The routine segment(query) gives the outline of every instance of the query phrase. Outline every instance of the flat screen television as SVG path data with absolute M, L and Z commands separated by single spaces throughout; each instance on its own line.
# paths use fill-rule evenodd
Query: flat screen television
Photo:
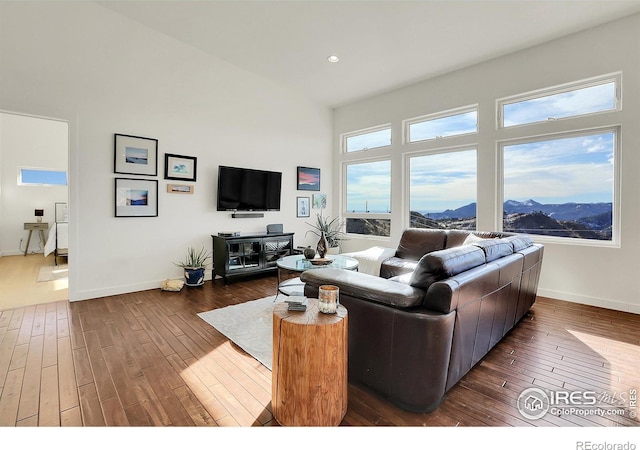
M 225 166 L 219 166 L 218 177 L 217 211 L 280 211 L 281 197 L 281 187 L 282 173 L 278 172 L 235 167 Z

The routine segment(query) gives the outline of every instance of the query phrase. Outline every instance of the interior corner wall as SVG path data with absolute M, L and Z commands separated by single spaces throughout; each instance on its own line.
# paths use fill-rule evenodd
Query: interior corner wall
M 42 221 L 51 225 L 55 218 L 54 206 L 56 202 L 67 202 L 68 198 L 67 186 L 21 186 L 17 184 L 18 170 L 22 167 L 68 171 L 68 126 L 66 122 L 55 120 L 0 112 L 0 148 L 1 172 L 0 208 L 2 220 L 0 222 L 0 256 L 22 255 L 27 249 L 29 253 L 43 253 L 45 242 L 41 241 L 39 232 L 32 233 L 31 240 L 27 239 L 29 232 L 23 228 L 25 222 L 35 222 L 34 209 L 44 209 Z M 44 232 L 45 240 L 48 232 Z M 29 240 L 28 250 L 26 247 Z
M 0 109 L 68 120 L 70 143 L 69 166 L 69 299 L 74 301 L 159 287 L 163 279 L 183 277 L 181 270 L 172 263 L 183 259 L 188 246 L 211 248 L 211 235 L 221 231 L 264 232 L 268 223 L 282 223 L 285 231 L 295 233 L 294 245 L 308 244 L 306 219 L 296 217 L 296 196 L 309 196 L 296 190 L 296 166 L 311 166 L 321 168 L 323 192 L 332 199 L 331 178 L 332 110 L 312 102 L 290 89 L 226 63 L 91 2 L 0 2 Z M 219 164 L 282 171 L 282 210 L 257 219 L 232 219 L 230 212 L 216 212 L 217 169 Z M 158 139 L 158 176 L 114 174 L 114 137 L 117 133 Z M 114 217 L 115 181 L 116 177 L 158 180 L 158 217 Z M 164 155 L 168 153 L 197 157 L 197 178 L 192 195 L 167 193 L 167 184 L 176 182 L 164 179 Z
M 640 314 L 640 257 L 640 234 L 637 229 L 640 222 L 640 204 L 637 199 L 640 191 L 640 126 L 640 15 L 635 15 L 486 62 L 338 108 L 334 110 L 334 184 L 341 185 L 341 162 L 356 156 L 340 154 L 340 134 L 390 123 L 394 137 L 391 148 L 387 150 L 368 150 L 367 157 L 390 156 L 392 164 L 392 226 L 391 239 L 353 238 L 345 242 L 345 251 L 354 251 L 376 245 L 395 247 L 403 230 L 408 224 L 408 201 L 405 194 L 403 158 L 406 153 L 456 145 L 478 145 L 478 228 L 482 230 L 495 229 L 499 226 L 497 200 L 499 179 L 497 141 L 518 137 L 522 130 L 496 129 L 496 99 L 602 75 L 622 71 L 622 111 L 607 114 L 608 125 L 621 126 L 620 201 L 620 246 L 580 245 L 546 241 L 542 273 L 538 293 L 543 296 Z M 479 134 L 457 140 L 446 138 L 434 143 L 402 144 L 402 120 L 478 103 L 479 107 Z M 594 117 L 548 123 L 548 133 L 563 131 L 573 125 L 580 129 L 594 123 Z M 334 203 L 338 202 L 342 193 L 335 190 Z

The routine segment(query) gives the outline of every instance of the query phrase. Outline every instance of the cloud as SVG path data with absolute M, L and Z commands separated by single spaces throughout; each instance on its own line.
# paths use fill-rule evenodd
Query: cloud
M 569 202 L 589 202 L 612 201 L 613 193 L 613 163 L 614 133 L 604 133 L 599 135 L 580 136 L 508 146 L 504 147 L 504 199 L 522 200 L 532 198 L 540 202 L 564 203 Z

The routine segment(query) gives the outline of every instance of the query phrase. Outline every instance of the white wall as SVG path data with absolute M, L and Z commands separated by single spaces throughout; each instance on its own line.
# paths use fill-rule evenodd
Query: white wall
M 0 2 L 0 109 L 69 120 L 70 133 L 70 278 L 69 295 L 71 301 L 158 287 L 162 280 L 181 276 L 180 270 L 171 263 L 182 259 L 188 246 L 211 247 L 211 235 L 225 229 L 246 232 L 264 231 L 268 223 L 283 223 L 285 231 L 295 232 L 295 245 L 303 245 L 313 239 L 305 239 L 306 219 L 296 218 L 296 182 L 296 166 L 321 167 L 323 192 L 332 195 L 330 179 L 332 134 L 331 110 L 313 104 L 292 91 L 205 54 L 90 2 Z M 155 218 L 114 218 L 114 181 L 113 164 L 114 132 L 159 139 L 159 216 Z M 265 213 L 264 219 L 232 219 L 230 213 L 217 212 L 215 202 L 218 164 L 283 171 L 282 211 Z M 198 172 L 194 195 L 166 194 L 167 181 L 162 179 L 165 152 L 198 157 Z
M 0 237 L 0 255 L 5 256 L 24 253 L 28 238 L 28 231 L 24 230 L 24 222 L 35 222 L 34 209 L 44 209 L 43 221 L 52 224 L 55 219 L 54 203 L 59 202 L 67 202 L 67 186 L 17 186 L 17 175 L 20 167 L 68 170 L 68 127 L 66 122 L 6 113 L 0 113 L 0 165 L 1 169 L 0 180 L 2 187 L 0 194 Z M 42 253 L 44 248 L 39 232 L 33 232 L 28 249 L 29 253 Z M 45 232 L 45 239 L 49 233 Z
M 339 108 L 334 113 L 334 151 L 337 156 L 334 166 L 334 183 L 340 184 L 339 135 L 343 133 L 388 123 L 392 123 L 392 132 L 395 137 L 391 150 L 370 150 L 366 156 L 392 155 L 392 238 L 387 240 L 351 239 L 345 243 L 345 250 L 352 251 L 374 245 L 395 246 L 404 227 L 409 225 L 406 220 L 408 204 L 405 200 L 402 162 L 404 153 L 456 144 L 477 144 L 479 164 L 478 187 L 478 229 L 487 230 L 498 228 L 496 193 L 498 184 L 497 141 L 515 137 L 520 130 L 496 130 L 496 99 L 507 96 L 619 71 L 623 71 L 623 110 L 607 116 L 608 125 L 622 126 L 621 153 L 621 238 L 619 247 L 605 247 L 552 243 L 546 243 L 542 274 L 539 289 L 540 295 L 625 311 L 640 313 L 640 260 L 639 256 L 640 244 L 640 205 L 637 198 L 640 188 L 640 104 L 640 15 L 631 17 L 488 62 Z M 442 139 L 437 142 L 405 145 L 401 144 L 401 120 L 479 103 L 479 134 L 453 140 Z M 545 124 L 548 133 L 592 126 L 602 118 L 586 118 L 579 121 L 561 121 Z M 340 194 L 336 189 L 334 203 L 339 202 Z M 346 160 L 359 155 L 347 155 L 341 159 Z

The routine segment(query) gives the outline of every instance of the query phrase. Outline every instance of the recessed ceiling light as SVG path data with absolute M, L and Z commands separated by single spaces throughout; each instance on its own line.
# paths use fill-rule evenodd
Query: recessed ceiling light
M 335 55 L 332 55 L 327 58 L 329 62 L 335 63 L 339 61 L 339 57 Z

